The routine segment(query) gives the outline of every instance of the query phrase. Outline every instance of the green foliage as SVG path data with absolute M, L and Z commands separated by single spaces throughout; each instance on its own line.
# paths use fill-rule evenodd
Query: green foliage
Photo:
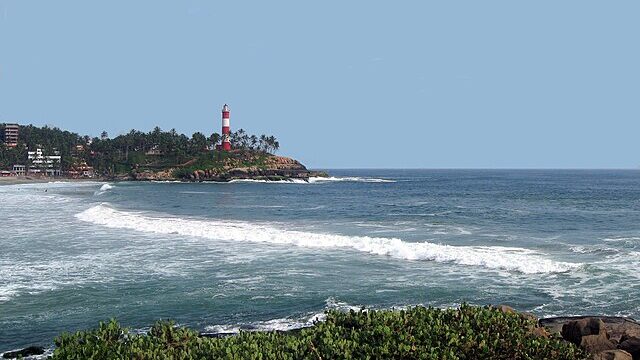
M 243 129 L 241 128 L 230 134 L 230 141 L 234 149 L 239 149 L 264 152 L 268 153 L 271 152 L 276 152 L 280 146 L 278 141 L 274 136 L 260 135 L 259 137 L 255 135 L 250 135 Z
M 260 359 L 568 359 L 585 359 L 586 355 L 572 344 L 557 338 L 537 338 L 529 332 L 535 323 L 516 314 L 502 312 L 490 307 L 475 307 L 463 305 L 458 309 L 441 310 L 433 308 L 417 307 L 399 311 L 352 311 L 348 312 L 328 311 L 326 321 L 317 323 L 312 327 L 291 333 L 268 332 L 242 332 L 236 336 L 220 338 L 203 338 L 193 330 L 177 327 L 171 322 L 157 322 L 147 334 L 133 334 L 119 326 L 117 322 L 101 323 L 98 329 L 70 334 L 64 334 L 57 338 L 53 359 Z
M 191 174 L 197 170 L 222 170 L 225 166 L 232 167 L 249 167 L 264 168 L 266 165 L 266 160 L 270 155 L 260 151 L 247 149 L 245 150 L 234 150 L 230 152 L 224 151 L 214 151 L 202 154 L 183 166 L 177 168 L 172 172 L 173 177 L 180 179 L 188 179 Z
M 135 168 L 143 170 L 160 170 L 175 167 L 196 159 L 196 164 L 190 164 L 189 168 L 177 170 L 180 174 L 199 169 L 216 168 L 223 159 L 219 153 L 214 159 L 210 150 L 221 140 L 220 134 L 214 133 L 208 136 L 199 132 L 194 133 L 190 138 L 174 129 L 163 131 L 158 127 L 147 133 L 135 130 L 110 139 L 104 130 L 100 137 L 92 138 L 56 128 L 29 126 L 20 126 L 18 146 L 9 149 L 0 141 L 0 169 L 10 169 L 15 164 L 27 164 L 27 149 L 42 148 L 45 154 L 51 154 L 55 150 L 60 153 L 62 160 L 60 165 L 63 171 L 68 170 L 73 163 L 84 161 L 95 168 L 98 175 L 127 174 Z M 231 134 L 234 149 L 265 153 L 278 150 L 279 144 L 274 136 L 263 135 L 259 137 L 247 134 L 242 128 Z M 0 136 L 4 134 L 4 124 L 0 124 Z M 77 152 L 76 145 L 82 145 L 83 150 Z

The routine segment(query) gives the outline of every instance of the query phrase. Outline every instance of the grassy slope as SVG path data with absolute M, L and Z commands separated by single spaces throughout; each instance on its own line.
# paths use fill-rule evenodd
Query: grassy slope
M 224 152 L 214 151 L 212 152 L 204 152 L 197 156 L 179 159 L 174 156 L 160 155 L 147 155 L 141 152 L 129 152 L 129 161 L 116 164 L 116 173 L 121 174 L 128 174 L 134 166 L 139 172 L 146 171 L 156 172 L 175 169 L 174 173 L 176 177 L 187 177 L 196 170 L 216 169 L 221 170 L 224 166 L 243 167 L 251 167 L 264 168 L 266 159 L 272 155 L 258 152 Z

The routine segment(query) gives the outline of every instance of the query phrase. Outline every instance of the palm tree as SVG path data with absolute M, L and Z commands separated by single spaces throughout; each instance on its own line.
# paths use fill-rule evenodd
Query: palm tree
M 220 142 L 221 138 L 220 134 L 216 133 L 213 133 L 209 138 L 211 145 L 214 147 Z
M 259 150 L 265 152 L 267 151 L 267 136 L 263 134 L 261 134 L 259 140 Z
M 192 135 L 191 141 L 190 139 L 191 147 L 191 152 L 195 154 L 200 152 L 207 147 L 207 140 L 205 136 L 201 133 L 197 132 Z

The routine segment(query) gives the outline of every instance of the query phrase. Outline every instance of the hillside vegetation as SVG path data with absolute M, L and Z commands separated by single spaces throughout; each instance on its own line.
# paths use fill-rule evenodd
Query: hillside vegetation
M 318 322 L 312 327 L 286 333 L 278 332 L 242 332 L 238 335 L 219 338 L 202 337 L 195 331 L 175 326 L 173 322 L 157 322 L 147 334 L 135 334 L 122 327 L 116 322 L 101 323 L 98 329 L 62 335 L 55 340 L 54 359 L 78 359 L 83 358 L 108 359 L 318 359 L 584 359 L 587 355 L 574 345 L 559 338 L 537 335 L 535 321 L 516 313 L 503 312 L 491 307 L 475 307 L 464 305 L 457 309 L 442 310 L 433 308 L 417 307 L 399 311 L 351 311 L 347 313 L 332 311 L 327 312 L 326 321 Z
M 280 145 L 275 136 L 261 135 L 251 135 L 242 129 L 231 134 L 231 143 L 234 150 L 229 153 L 215 150 L 215 145 L 220 142 L 221 136 L 217 133 L 206 136 L 198 131 L 189 137 L 174 130 L 164 131 L 157 127 L 147 133 L 132 129 L 129 133 L 110 138 L 105 131 L 98 137 L 84 136 L 57 128 L 29 126 L 20 126 L 18 146 L 9 149 L 0 141 L 0 169 L 10 169 L 15 164 L 28 164 L 27 151 L 42 148 L 45 154 L 58 153 L 61 157 L 60 167 L 63 172 L 68 170 L 76 164 L 85 163 L 94 168 L 98 176 L 107 177 L 124 177 L 142 172 L 167 172 L 176 174 L 181 178 L 189 178 L 181 175 L 202 169 L 222 169 L 229 166 L 262 167 L 270 165 L 264 160 L 275 157 L 271 154 L 278 150 Z M 4 132 L 4 124 L 0 124 L 0 137 Z

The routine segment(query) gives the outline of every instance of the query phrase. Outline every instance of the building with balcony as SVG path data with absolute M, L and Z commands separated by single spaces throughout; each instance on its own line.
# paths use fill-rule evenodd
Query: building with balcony
M 94 169 L 86 163 L 87 162 L 83 160 L 73 164 L 68 171 L 68 176 L 72 178 L 93 178 L 95 175 Z
M 17 146 L 18 142 L 19 130 L 19 125 L 17 124 L 5 124 L 4 135 L 4 142 L 7 147 L 13 147 Z
M 47 175 L 48 176 L 59 176 L 61 172 L 61 157 L 58 152 L 54 152 L 54 155 L 45 155 L 41 148 L 38 148 L 34 151 L 29 151 L 28 154 L 29 166 L 28 173 Z
M 14 176 L 26 176 L 26 165 L 16 164 L 14 166 L 13 164 L 12 174 L 13 172 Z

